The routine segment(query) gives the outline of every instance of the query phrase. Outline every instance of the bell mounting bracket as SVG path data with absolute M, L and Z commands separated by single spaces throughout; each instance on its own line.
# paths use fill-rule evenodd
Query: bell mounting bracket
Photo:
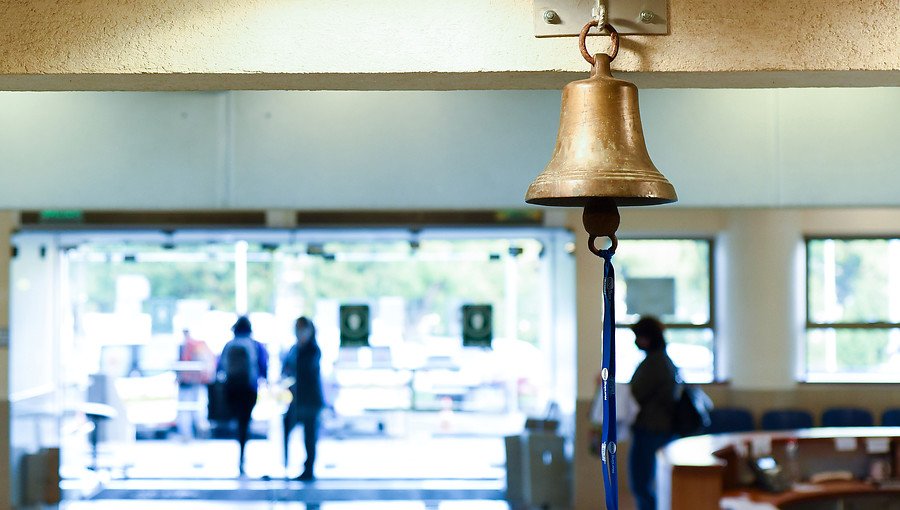
M 669 17 L 667 0 L 605 0 L 608 21 L 621 35 L 667 35 L 669 30 Z M 585 23 L 593 17 L 597 2 L 588 0 L 533 0 L 533 17 L 535 37 L 555 37 L 578 36 Z M 605 32 L 594 26 L 588 35 L 605 35 Z

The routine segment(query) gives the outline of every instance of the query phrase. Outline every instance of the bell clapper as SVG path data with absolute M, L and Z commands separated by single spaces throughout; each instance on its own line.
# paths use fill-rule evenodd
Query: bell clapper
M 596 246 L 598 238 L 605 237 L 609 238 L 611 243 L 610 251 L 615 252 L 618 243 L 616 233 L 620 223 L 620 216 L 615 203 L 612 199 L 605 198 L 591 199 L 585 206 L 583 214 L 583 225 L 586 231 L 589 235 L 588 244 L 589 250 L 599 257 L 602 249 Z

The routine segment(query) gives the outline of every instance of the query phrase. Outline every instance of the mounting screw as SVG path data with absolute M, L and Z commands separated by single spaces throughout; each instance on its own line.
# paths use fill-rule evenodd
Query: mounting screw
M 640 14 L 640 21 L 645 24 L 652 23 L 656 16 L 652 11 L 648 10 L 642 10 Z
M 554 24 L 559 22 L 559 17 L 555 10 L 545 10 L 543 13 L 543 18 L 546 23 L 550 24 Z

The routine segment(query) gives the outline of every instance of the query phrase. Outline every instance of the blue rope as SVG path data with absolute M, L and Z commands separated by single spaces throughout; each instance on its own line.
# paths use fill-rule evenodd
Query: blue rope
M 602 340 L 602 363 L 601 368 L 602 404 L 603 419 L 601 441 L 601 456 L 603 463 L 603 475 L 607 510 L 618 510 L 618 479 L 616 454 L 617 448 L 615 381 L 615 323 L 614 298 L 615 274 L 611 259 L 614 254 L 613 249 L 597 251 L 604 260 L 603 295 L 604 309 Z

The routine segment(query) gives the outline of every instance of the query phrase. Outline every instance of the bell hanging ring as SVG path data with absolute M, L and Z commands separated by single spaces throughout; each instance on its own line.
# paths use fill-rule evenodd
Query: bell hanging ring
M 639 114 L 637 87 L 631 83 L 611 76 L 610 64 L 618 49 L 618 34 L 611 25 L 604 25 L 610 33 L 612 48 L 609 54 L 602 53 L 591 56 L 586 47 L 585 41 L 588 30 L 599 23 L 593 20 L 582 29 L 579 41 L 582 54 L 593 67 L 589 79 L 571 82 L 563 88 L 559 131 L 554 151 L 549 163 L 530 185 L 526 195 L 526 202 L 537 205 L 583 207 L 599 199 L 611 199 L 616 206 L 637 206 L 662 204 L 678 201 L 674 188 L 653 164 L 647 151 Z

